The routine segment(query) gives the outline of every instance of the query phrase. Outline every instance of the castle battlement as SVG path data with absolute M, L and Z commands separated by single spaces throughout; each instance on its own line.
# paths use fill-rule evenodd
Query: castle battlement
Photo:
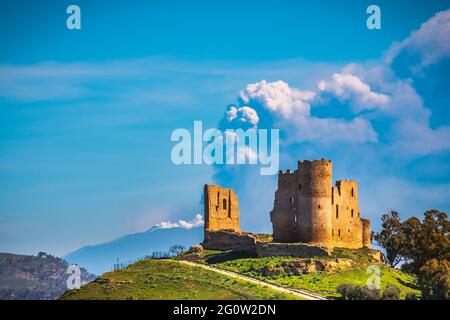
M 292 170 L 288 169 L 286 171 L 280 170 L 279 169 L 278 175 L 281 176 L 291 175 L 295 173 L 290 171 Z
M 299 160 L 297 169 L 293 173 L 289 169 L 285 172 L 280 171 L 278 177 L 278 188 L 275 194 L 274 207 L 270 214 L 273 227 L 273 234 L 274 242 L 295 242 L 314 243 L 329 247 L 359 248 L 365 246 L 370 248 L 370 221 L 361 219 L 358 203 L 358 183 L 354 180 L 339 180 L 332 184 L 332 161 L 324 159 L 318 160 Z
M 273 227 L 273 244 L 258 243 L 257 238 L 254 234 L 241 231 L 237 196 L 232 189 L 223 188 L 217 185 L 205 185 L 204 189 L 205 237 L 202 245 L 205 249 L 218 250 L 240 250 L 256 252 L 258 256 L 277 255 L 309 256 L 326 255 L 335 247 L 356 249 L 364 246 L 370 248 L 371 225 L 370 220 L 361 218 L 358 203 L 358 183 L 354 180 L 339 180 L 332 184 L 332 160 L 320 159 L 322 160 L 306 160 L 298 161 L 298 166 L 293 172 L 289 169 L 285 171 L 280 170 L 278 176 L 278 186 L 275 196 L 273 209 L 270 213 L 270 217 Z

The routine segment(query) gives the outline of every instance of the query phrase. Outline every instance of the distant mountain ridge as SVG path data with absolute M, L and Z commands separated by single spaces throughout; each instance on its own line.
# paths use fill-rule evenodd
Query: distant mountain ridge
M 37 300 L 49 300 L 56 299 L 67 290 L 67 280 L 69 275 L 67 272 L 69 266 L 67 262 L 57 257 L 44 253 L 40 253 L 36 256 L 20 255 L 8 253 L 0 253 L 0 300 L 13 300 L 17 299 L 24 300 L 30 299 Z M 87 273 L 85 269 L 81 268 L 81 282 L 88 282 L 95 279 L 95 275 Z
M 171 246 L 177 244 L 185 246 L 186 248 L 203 240 L 203 227 L 199 226 L 190 228 L 177 227 L 165 228 L 158 226 L 154 226 L 146 231 L 123 236 L 117 239 L 102 244 L 85 246 L 65 256 L 64 259 L 71 263 L 75 263 L 84 267 L 90 272 L 99 275 L 105 272 L 113 270 L 113 265 L 118 261 L 124 263 L 149 255 L 156 251 L 168 251 Z

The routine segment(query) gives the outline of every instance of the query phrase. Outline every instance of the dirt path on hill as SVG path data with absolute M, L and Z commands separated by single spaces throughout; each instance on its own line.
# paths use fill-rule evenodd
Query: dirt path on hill
M 224 269 L 209 265 L 183 260 L 174 260 L 187 265 L 199 267 L 213 271 L 231 277 L 240 279 L 246 281 L 261 285 L 279 291 L 286 293 L 292 294 L 305 299 L 312 300 L 328 300 L 324 297 L 320 296 L 309 293 L 302 290 L 296 289 L 287 288 L 280 285 L 269 282 L 244 275 L 238 273 L 230 270 L 224 270 Z

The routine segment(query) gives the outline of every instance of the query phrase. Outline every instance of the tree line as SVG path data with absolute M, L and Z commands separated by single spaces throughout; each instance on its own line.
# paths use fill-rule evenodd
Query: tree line
M 425 212 L 422 220 L 416 217 L 412 217 L 402 222 L 399 213 L 394 210 L 382 215 L 382 230 L 379 232 L 372 232 L 372 241 L 385 249 L 387 263 L 392 267 L 398 267 L 407 272 L 415 274 L 418 280 L 418 284 L 422 292 L 422 299 L 430 300 L 433 299 L 442 299 L 446 300 L 450 299 L 450 223 L 446 213 L 435 210 L 429 210 Z

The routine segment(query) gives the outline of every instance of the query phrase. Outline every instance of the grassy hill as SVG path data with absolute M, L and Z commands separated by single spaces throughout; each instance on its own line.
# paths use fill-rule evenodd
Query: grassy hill
M 158 260 L 147 259 L 138 262 L 123 270 L 106 273 L 100 278 L 84 286 L 79 290 L 72 290 L 62 295 L 60 299 L 298 299 L 298 297 L 276 291 L 269 288 L 237 279 L 198 267 L 185 265 L 173 260 Z M 421 295 L 415 283 L 416 279 L 413 275 L 385 266 L 372 257 L 367 249 L 352 250 L 344 249 L 335 249 L 333 256 L 317 258 L 321 260 L 326 259 L 333 261 L 340 259 L 352 261 L 351 267 L 341 269 L 301 273 L 291 267 L 303 259 L 288 257 L 276 257 L 258 258 L 246 256 L 241 253 L 205 250 L 199 253 L 182 255 L 177 259 L 194 259 L 201 262 L 265 280 L 288 287 L 301 289 L 330 298 L 338 298 L 337 287 L 341 284 L 352 284 L 365 285 L 370 274 L 367 270 L 368 265 L 379 265 L 381 272 L 381 287 L 392 284 L 400 288 L 402 299 L 408 291 Z
M 298 299 L 298 297 L 280 292 L 272 289 L 223 275 L 198 267 L 190 266 L 171 260 L 161 260 L 147 259 L 139 261 L 125 269 L 104 274 L 98 279 L 82 287 L 78 290 L 72 290 L 65 293 L 59 298 L 64 300 L 91 299 L 210 299 Z
M 302 289 L 317 294 L 331 298 L 336 298 L 340 296 L 335 289 L 341 284 L 347 284 L 366 285 L 367 278 L 371 275 L 367 271 L 368 265 L 379 265 L 381 272 L 381 286 L 383 290 L 387 284 L 392 284 L 398 287 L 402 291 L 401 296 L 404 297 L 407 292 L 413 292 L 420 296 L 420 292 L 416 285 L 414 276 L 397 269 L 391 268 L 380 263 L 370 256 L 367 249 L 352 250 L 344 249 L 335 249 L 333 255 L 324 259 L 351 259 L 353 262 L 353 267 L 343 270 L 337 270 L 333 272 L 315 272 L 300 274 L 292 272 L 292 268 L 287 268 L 294 262 L 302 259 L 287 257 L 278 257 L 256 258 L 239 256 L 233 253 L 216 251 L 204 251 L 200 257 L 200 261 L 244 274 L 252 276 L 288 287 Z

